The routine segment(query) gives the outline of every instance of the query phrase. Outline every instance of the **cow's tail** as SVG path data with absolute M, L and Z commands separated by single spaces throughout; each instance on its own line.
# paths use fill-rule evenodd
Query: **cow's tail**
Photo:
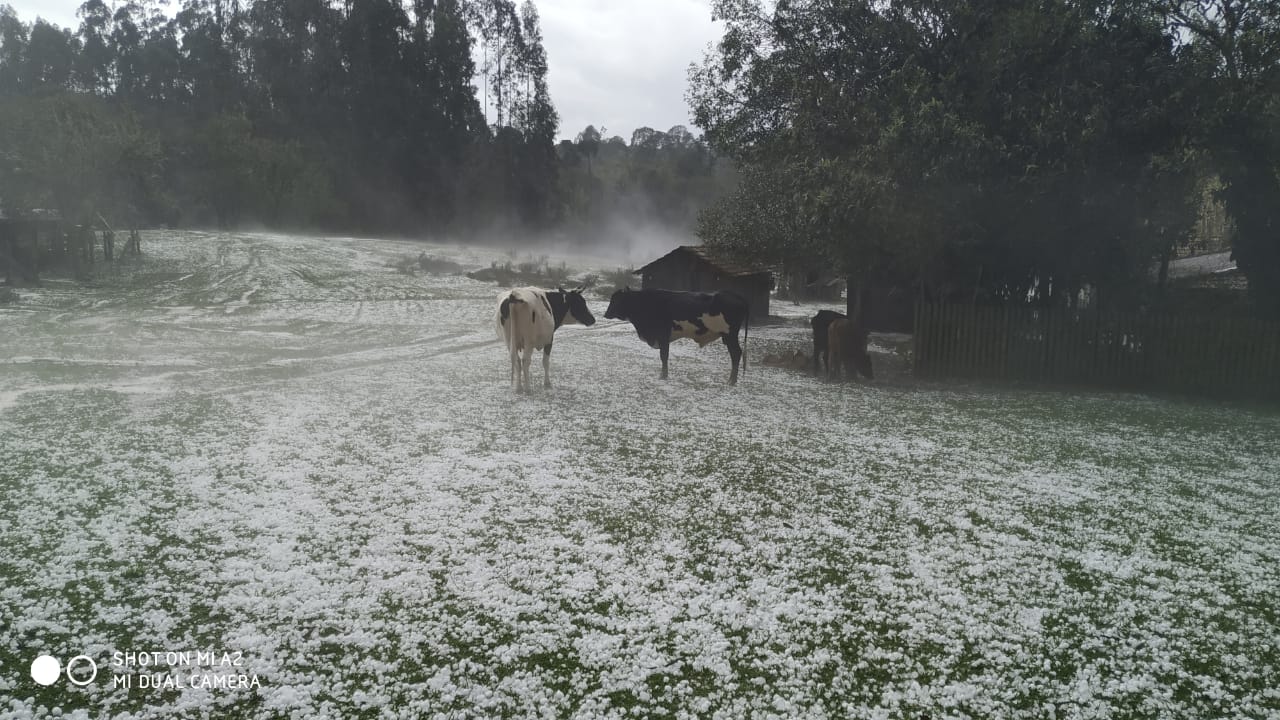
M 514 291 L 502 300 L 499 307 L 498 328 L 499 337 L 507 343 L 509 349 L 520 349 L 519 346 L 526 340 L 520 332 L 521 326 L 529 323 L 529 318 L 522 318 L 518 320 L 517 314 L 531 311 L 527 302 Z
M 498 337 L 510 346 L 511 310 L 511 306 L 513 302 L 519 302 L 518 298 L 512 293 L 508 293 L 504 296 L 500 296 L 500 298 L 495 319 L 496 323 L 496 329 Z

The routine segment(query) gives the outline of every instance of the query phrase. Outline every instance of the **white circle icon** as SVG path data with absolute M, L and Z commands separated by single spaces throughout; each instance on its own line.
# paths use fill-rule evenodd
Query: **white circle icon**
M 73 684 L 79 686 L 84 686 L 92 683 L 96 677 L 98 670 L 97 666 L 93 659 L 86 655 L 79 655 L 67 661 L 66 672 L 68 680 Z M 73 667 L 80 661 L 87 663 L 92 669 L 90 676 L 84 680 L 77 680 L 72 674 Z
M 48 686 L 56 682 L 61 670 L 59 662 L 56 658 L 48 655 L 41 655 L 32 662 L 30 672 L 33 679 L 37 684 L 44 686 Z

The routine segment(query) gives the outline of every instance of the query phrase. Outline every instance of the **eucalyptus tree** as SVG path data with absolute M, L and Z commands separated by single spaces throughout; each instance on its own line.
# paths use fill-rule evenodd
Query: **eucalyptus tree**
M 28 26 L 18 17 L 10 5 L 0 5 L 0 96 L 16 96 L 24 90 L 20 79 L 29 30 Z
M 76 55 L 79 49 L 77 39 L 68 31 L 52 25 L 42 19 L 37 19 L 32 25 L 25 49 L 25 60 L 22 66 L 20 82 L 30 91 L 52 92 L 69 90 L 72 86 Z
M 115 87 L 115 55 L 112 47 L 113 13 L 103 0 L 86 0 L 76 12 L 81 19 L 78 34 L 81 44 L 81 51 L 78 56 L 76 69 L 77 83 L 83 90 L 101 96 L 109 95 Z

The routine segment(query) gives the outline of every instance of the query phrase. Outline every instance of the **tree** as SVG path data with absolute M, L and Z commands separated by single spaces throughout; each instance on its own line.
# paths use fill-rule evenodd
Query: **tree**
M 1224 186 L 1219 195 L 1235 224 L 1232 255 L 1249 282 L 1250 293 L 1261 310 L 1272 317 L 1280 317 L 1280 2 L 1269 0 L 1210 0 L 1199 2 L 1172 0 L 1162 4 L 1171 24 L 1191 40 L 1180 47 L 1186 67 L 1202 82 L 1195 87 L 1202 99 L 1197 142 L 1208 153 Z
M 159 0 L 83 0 L 74 36 L 46 24 L 26 25 L 9 9 L 0 9 L 0 93 L 13 121 L 30 131 L 42 95 L 72 95 L 108 118 L 112 107 L 142 132 L 119 155 L 114 173 L 97 178 L 127 196 L 142 222 L 268 225 L 421 234 L 481 232 L 495 229 L 552 233 L 568 227 L 574 236 L 595 240 L 614 219 L 689 227 L 696 209 L 729 177 L 718 170 L 706 145 L 680 127 L 651 152 L 589 128 L 578 143 L 556 146 L 559 119 L 551 97 L 540 18 L 534 3 L 505 0 L 351 0 L 183 0 L 172 18 Z M 26 179 L 65 185 L 53 155 L 22 154 Z M 71 203 L 73 194 L 33 185 L 26 194 L 52 204 L 54 194 Z M 483 103 L 475 76 L 479 67 L 489 94 Z M 85 202 L 116 202 L 99 192 Z M 6 162 L 17 155 L 0 146 Z
M 123 214 L 140 202 L 145 185 L 156 172 L 159 161 L 134 115 L 94 97 L 63 92 L 23 102 L 0 104 L 0 147 L 7 148 L 7 162 L 0 163 L 0 196 L 17 208 L 59 208 L 68 219 L 78 222 L 92 221 L 98 212 Z
M 597 130 L 593 125 L 589 125 L 575 137 L 575 141 L 579 152 L 581 156 L 586 158 L 588 163 L 588 173 L 592 175 L 593 171 L 592 165 L 594 158 L 598 155 L 601 141 L 602 131 Z
M 103 96 L 112 92 L 115 86 L 115 55 L 112 45 L 113 18 L 110 10 L 103 0 L 86 0 L 76 12 L 81 19 L 79 34 L 82 46 L 78 59 L 76 71 L 79 86 L 87 92 Z
M 744 213 L 753 206 L 746 194 L 772 187 L 798 215 L 786 223 L 810 239 L 774 235 L 732 241 L 731 226 L 750 233 L 753 225 L 731 219 L 728 206 L 703 222 L 704 237 L 749 244 L 781 243 L 775 254 L 801 253 L 836 262 L 855 278 L 878 278 L 928 294 L 1009 301 L 1075 303 L 1083 286 L 1105 287 L 1104 297 L 1116 298 L 1144 282 L 1150 261 L 1163 250 L 1153 238 L 1186 231 L 1186 227 L 1151 227 L 1139 213 L 1160 192 L 1190 193 L 1185 165 L 1171 161 L 1185 143 L 1181 83 L 1168 33 L 1151 8 L 1124 2 L 1049 2 L 1031 6 L 912 0 L 891 5 L 870 1 L 834 4 L 807 0 L 779 1 L 770 13 L 761 2 L 725 0 L 714 5 L 727 30 L 716 51 L 692 75 L 691 99 L 696 119 L 716 147 L 755 169 L 755 178 L 730 205 Z

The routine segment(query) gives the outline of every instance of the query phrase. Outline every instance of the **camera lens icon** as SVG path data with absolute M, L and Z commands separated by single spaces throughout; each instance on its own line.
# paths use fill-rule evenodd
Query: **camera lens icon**
M 69 682 L 77 686 L 86 686 L 94 681 L 98 672 L 98 668 L 95 661 L 87 655 L 78 655 L 69 660 L 65 668 L 66 675 Z M 63 670 L 57 658 L 49 655 L 40 655 L 31 664 L 30 673 L 33 680 L 41 686 L 49 686 L 56 682 Z M 77 667 L 82 668 L 88 665 L 88 678 L 83 677 L 85 670 L 73 674 Z
M 84 686 L 93 682 L 96 678 L 98 671 L 96 663 L 93 659 L 86 655 L 79 655 L 69 660 L 66 667 L 66 674 L 69 682 L 78 686 Z M 78 679 L 73 673 L 73 669 L 78 664 L 82 665 L 87 664 L 91 671 L 87 679 Z

